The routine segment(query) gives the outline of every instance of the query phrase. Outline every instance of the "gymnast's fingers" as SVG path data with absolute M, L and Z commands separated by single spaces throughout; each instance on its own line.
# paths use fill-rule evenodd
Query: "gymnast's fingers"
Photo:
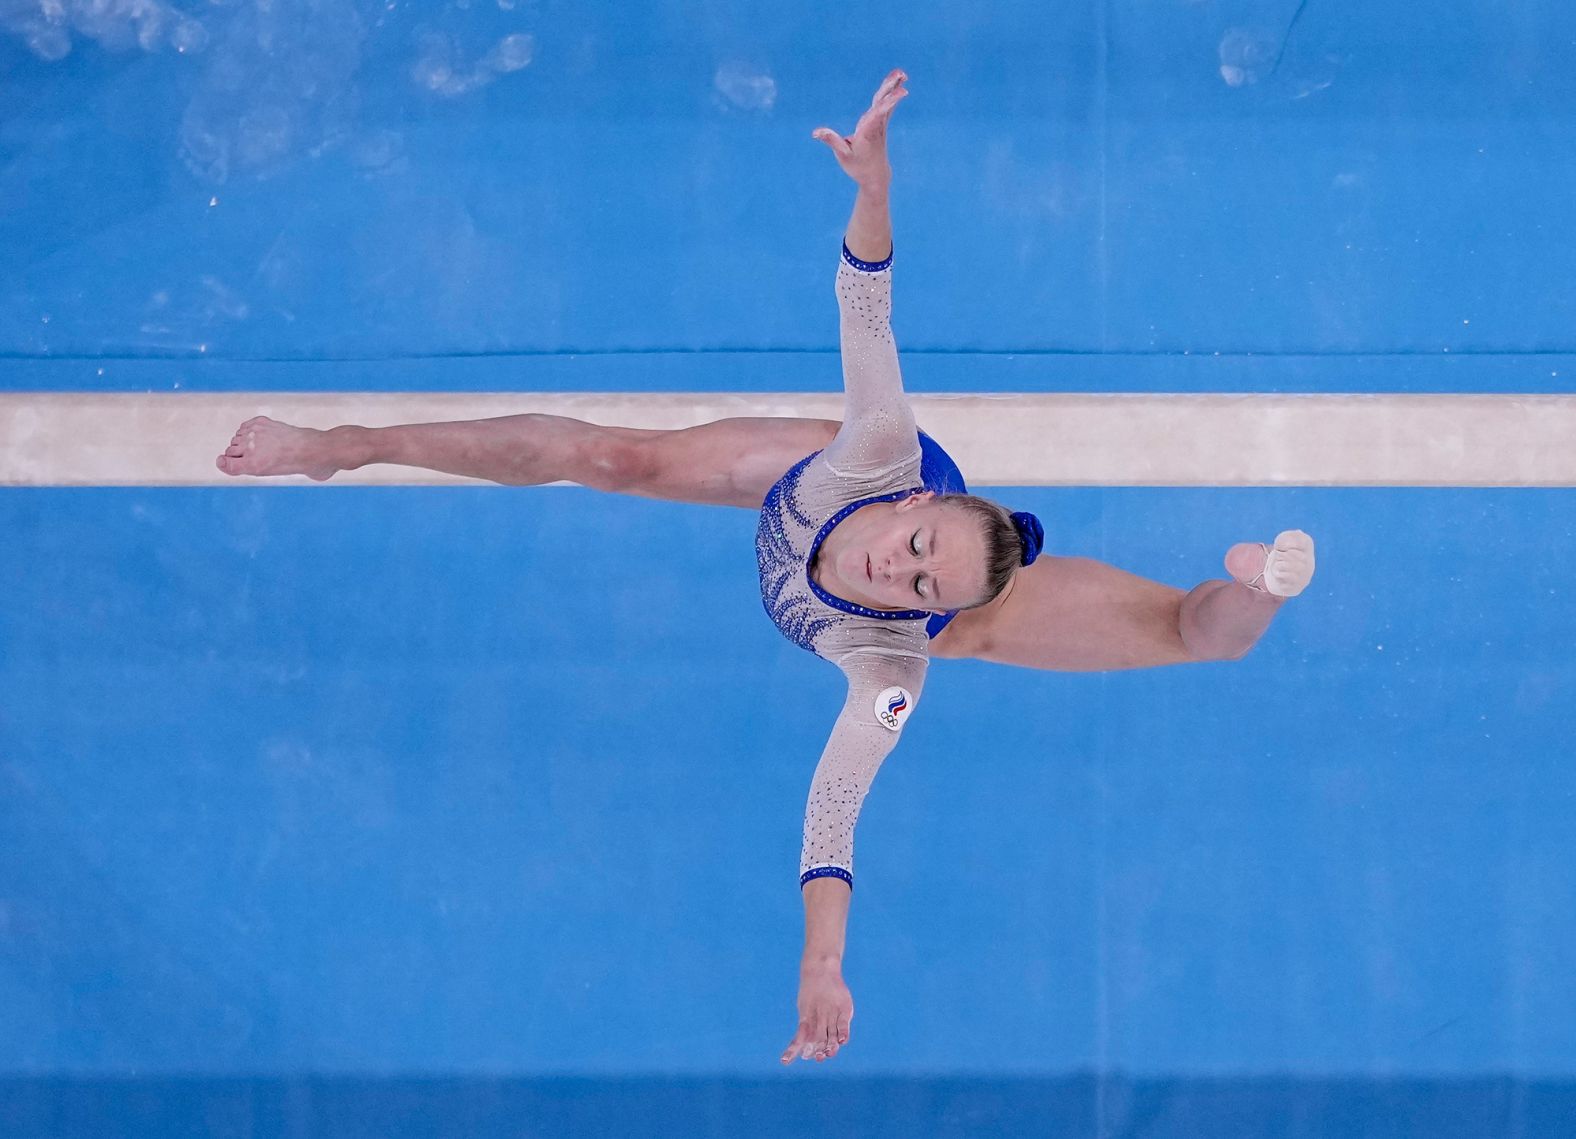
M 797 1057 L 808 1031 L 808 1025 L 802 1021 L 797 1032 L 781 1059 L 782 1064 L 791 1064 Z
M 829 128 L 821 127 L 812 132 L 812 137 L 827 144 L 841 160 L 850 157 L 852 150 L 851 140 L 844 138 Z
M 829 1020 L 824 1027 L 819 1058 L 822 1060 L 829 1059 L 836 1055 L 837 1049 L 835 1023 Z
M 906 74 L 900 69 L 894 69 L 883 79 L 872 100 L 873 107 L 879 104 L 883 97 L 888 96 L 904 82 L 907 78 Z

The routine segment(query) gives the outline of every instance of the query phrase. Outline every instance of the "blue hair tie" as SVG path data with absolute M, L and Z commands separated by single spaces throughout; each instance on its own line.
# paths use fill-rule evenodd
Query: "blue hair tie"
M 1043 546 L 1044 536 L 1043 526 L 1034 514 L 1026 512 L 1013 512 L 1010 517 L 1024 546 L 1022 565 L 1027 566 L 1033 563 L 1039 555 Z

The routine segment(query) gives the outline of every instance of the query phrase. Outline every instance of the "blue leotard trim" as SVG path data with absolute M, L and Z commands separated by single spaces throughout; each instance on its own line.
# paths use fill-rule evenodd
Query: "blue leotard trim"
M 806 558 L 806 567 L 813 564 L 820 547 L 831 530 L 853 511 L 875 502 L 891 501 L 925 491 L 941 494 L 956 494 L 967 493 L 966 483 L 957 465 L 939 445 L 923 431 L 918 431 L 918 439 L 921 449 L 921 486 L 859 500 L 844 507 L 823 525 L 813 541 Z M 957 616 L 957 610 L 936 614 L 926 610 L 885 611 L 867 609 L 827 593 L 810 577 L 807 582 L 815 596 L 830 607 L 846 613 L 883 619 L 904 620 L 927 619 L 926 634 L 933 639 Z
M 842 248 L 843 259 L 854 268 L 866 272 L 879 272 L 890 268 L 893 262 L 893 254 L 889 253 L 888 257 L 878 262 L 869 262 L 858 259 L 850 251 L 845 242 Z
M 933 615 L 927 610 L 874 610 L 843 600 L 823 590 L 807 572 L 807 581 L 814 595 L 825 604 L 844 613 L 886 620 L 907 620 L 928 619 Z M 819 550 L 828 534 L 846 517 L 854 511 L 873 503 L 893 501 L 923 492 L 926 488 L 921 486 L 858 500 L 843 507 L 824 524 L 814 539 L 805 559 L 806 567 L 813 566 Z
M 812 869 L 804 873 L 801 877 L 801 890 L 809 880 L 824 877 L 836 877 L 847 883 L 852 891 L 853 885 L 852 874 L 843 868 L 830 866 Z

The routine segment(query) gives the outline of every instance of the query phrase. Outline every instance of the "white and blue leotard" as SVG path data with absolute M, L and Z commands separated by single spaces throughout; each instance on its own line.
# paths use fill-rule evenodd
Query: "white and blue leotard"
M 781 632 L 796 644 L 837 665 L 848 679 L 847 697 L 813 776 L 804 823 L 800 882 L 833 875 L 852 885 L 853 832 L 864 797 L 922 691 L 928 663 L 928 640 L 952 618 L 923 611 L 878 611 L 858 606 L 827 593 L 809 575 L 820 547 L 833 528 L 855 510 L 870 503 L 897 500 L 927 489 L 952 493 L 966 489 L 956 467 L 934 442 L 919 432 L 903 391 L 891 323 L 891 259 L 873 264 L 854 258 L 845 245 L 836 276 L 845 392 L 845 419 L 831 444 L 793 466 L 765 495 L 756 536 L 763 605 Z

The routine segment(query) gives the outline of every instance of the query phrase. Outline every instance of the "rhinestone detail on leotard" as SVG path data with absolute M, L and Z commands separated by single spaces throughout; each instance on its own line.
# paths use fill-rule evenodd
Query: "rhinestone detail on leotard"
M 809 585 L 805 559 L 795 554 L 795 536 L 787 532 L 790 523 L 801 531 L 810 529 L 815 522 L 802 511 L 798 501 L 798 485 L 805 469 L 821 452 L 817 452 L 800 461 L 771 488 L 763 504 L 757 531 L 756 548 L 763 606 L 779 630 L 801 648 L 814 652 L 817 636 L 839 620 L 835 615 L 817 612 L 811 598 L 795 587 L 802 574 Z
M 786 638 L 839 667 L 849 686 L 814 774 L 806 804 L 800 862 L 801 885 L 818 877 L 835 877 L 853 887 L 853 833 L 863 801 L 882 762 L 896 744 L 901 730 L 879 719 L 879 707 L 890 689 L 899 689 L 915 702 L 921 698 L 928 658 L 927 610 L 881 611 L 843 601 L 822 590 L 809 578 L 813 558 L 832 529 L 860 506 L 903 498 L 924 488 L 923 453 L 913 415 L 904 396 L 891 324 L 890 262 L 862 262 L 843 249 L 835 285 L 840 309 L 841 355 L 845 383 L 844 422 L 826 449 L 799 461 L 764 495 L 756 541 L 763 607 Z
M 811 880 L 823 877 L 834 877 L 846 882 L 852 891 L 853 885 L 853 878 L 850 872 L 840 867 L 827 866 L 813 869 L 802 874 L 800 882 L 801 888 Z
M 894 253 L 890 253 L 884 260 L 877 262 L 867 262 L 859 259 L 852 254 L 845 241 L 842 247 L 842 254 L 847 263 L 853 267 L 862 271 L 871 273 L 883 271 L 891 267 Z

